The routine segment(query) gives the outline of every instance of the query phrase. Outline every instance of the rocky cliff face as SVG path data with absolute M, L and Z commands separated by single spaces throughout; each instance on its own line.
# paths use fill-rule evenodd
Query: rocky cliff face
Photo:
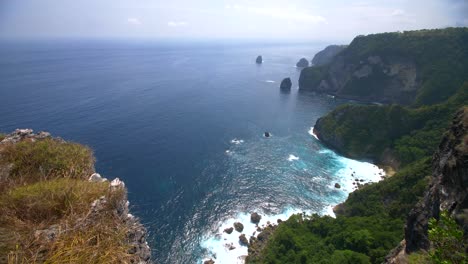
M 390 55 L 388 56 L 377 54 L 370 55 L 363 59 L 359 60 L 354 60 L 347 57 L 346 54 L 340 55 L 335 57 L 327 67 L 326 73 L 314 82 L 308 82 L 312 77 L 314 69 L 305 69 L 301 72 L 301 76 L 299 82 L 301 89 L 309 89 L 318 92 L 325 93 L 356 100 L 372 102 L 393 103 L 410 104 L 415 97 L 419 83 L 419 71 L 414 62 L 410 59 L 398 56 Z
M 454 217 L 459 225 L 463 227 L 466 234 L 468 231 L 468 107 L 465 107 L 458 111 L 453 121 L 451 128 L 447 131 L 442 140 L 437 151 L 433 157 L 433 175 L 429 188 L 426 192 L 424 198 L 413 208 L 408 217 L 405 228 L 405 238 L 400 247 L 390 254 L 386 261 L 389 263 L 400 263 L 403 255 L 421 250 L 429 250 L 431 245 L 428 236 L 428 225 L 429 219 L 434 218 L 439 219 L 441 210 L 448 211 L 450 215 Z
M 368 102 L 428 105 L 444 101 L 452 95 L 457 88 L 461 86 L 466 79 L 466 74 L 468 70 L 468 48 L 467 44 L 468 30 L 464 28 L 449 28 L 445 29 L 412 31 L 376 34 L 356 37 L 350 45 L 335 55 L 326 63 L 316 65 L 302 70 L 299 82 L 300 89 L 326 93 L 345 98 Z
M 447 210 L 467 232 L 468 230 L 468 107 L 465 107 L 457 113 L 451 128 L 444 136 L 438 150 L 433 157 L 433 163 L 434 171 L 431 185 L 424 198 L 411 212 L 407 220 L 405 231 L 406 248 L 406 252 L 410 253 L 420 249 L 429 249 L 430 245 L 427 235 L 428 221 L 431 217 L 438 219 L 441 210 Z
M 316 66 L 319 66 L 327 64 L 331 62 L 332 60 L 336 55 L 347 47 L 347 45 L 332 45 L 328 46 L 323 50 L 317 53 L 312 60 L 312 64 Z

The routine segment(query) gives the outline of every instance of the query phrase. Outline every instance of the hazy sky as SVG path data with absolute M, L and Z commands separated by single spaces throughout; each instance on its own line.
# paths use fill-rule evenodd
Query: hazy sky
M 374 1 L 304 0 L 261 0 L 257 1 L 237 0 L 99 0 L 0 0 L 0 37 L 9 38 L 63 37 L 110 38 L 175 38 L 218 39 L 233 38 L 256 39 L 311 40 L 337 40 L 350 41 L 355 35 L 392 31 L 453 26 L 468 26 L 468 0 L 400 0 L 388 1 L 378 0 Z

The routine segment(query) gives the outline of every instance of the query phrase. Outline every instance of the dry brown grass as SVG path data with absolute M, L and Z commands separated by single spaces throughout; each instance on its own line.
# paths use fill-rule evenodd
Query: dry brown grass
M 90 149 L 76 143 L 65 143 L 51 139 L 36 141 L 26 140 L 18 143 L 0 146 L 0 167 L 12 166 L 6 177 L 0 177 L 0 263 L 6 262 L 10 264 L 27 263 L 136 263 L 135 257 L 127 253 L 130 246 L 127 241 L 128 226 L 118 215 L 117 210 L 126 199 L 126 189 L 111 189 L 108 182 L 100 183 L 88 182 L 87 178 L 94 172 L 94 158 Z M 104 196 L 106 201 L 97 212 L 92 210 L 92 202 Z M 52 239 L 44 235 L 44 231 L 54 230 Z
M 8 179 L 3 179 L 0 183 L 0 191 L 10 187 L 15 186 L 33 183 L 39 181 L 62 178 L 85 179 L 94 172 L 94 164 L 95 160 L 91 149 L 82 145 L 74 143 L 65 143 L 52 139 L 44 139 L 46 140 L 35 141 L 25 140 L 16 144 L 9 144 L 2 147 L 1 153 L 0 166 L 4 166 L 13 165 Z

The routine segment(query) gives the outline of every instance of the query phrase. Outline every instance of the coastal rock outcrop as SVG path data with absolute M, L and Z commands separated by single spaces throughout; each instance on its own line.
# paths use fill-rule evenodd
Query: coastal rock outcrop
M 332 60 L 336 55 L 347 47 L 347 45 L 331 45 L 329 46 L 328 46 L 323 50 L 319 52 L 314 56 L 312 60 L 312 64 L 315 66 L 319 66 L 327 64 L 331 62 Z
M 238 232 L 242 232 L 244 228 L 244 225 L 243 224 L 239 222 L 236 222 L 232 225 L 234 225 L 234 229 Z
M 245 234 L 241 234 L 239 237 L 239 241 L 241 245 L 248 246 L 249 244 L 249 242 L 246 237 Z
M 296 67 L 303 68 L 307 67 L 309 66 L 309 62 L 306 58 L 302 58 L 296 63 Z
M 258 64 L 262 64 L 263 63 L 263 59 L 261 55 L 259 55 L 256 59 L 256 63 Z
M 250 219 L 252 223 L 257 224 L 259 223 L 262 217 L 257 213 L 255 212 L 251 214 Z
M 284 79 L 283 79 L 280 85 L 280 89 L 283 90 L 290 90 L 292 86 L 292 82 L 290 78 L 289 77 Z
M 233 232 L 234 228 L 232 227 L 228 227 L 230 228 L 225 228 L 223 232 L 228 233 L 226 234 L 231 234 Z

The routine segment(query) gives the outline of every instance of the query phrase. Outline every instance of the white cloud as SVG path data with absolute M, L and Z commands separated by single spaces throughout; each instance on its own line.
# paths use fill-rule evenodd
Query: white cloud
M 137 18 L 128 18 L 127 21 L 129 24 L 134 25 L 140 25 L 142 24 L 140 20 Z
M 170 21 L 166 24 L 170 27 L 180 27 L 187 26 L 188 24 L 187 22 L 183 21 Z
M 405 11 L 400 9 L 396 9 L 392 11 L 391 16 L 400 16 L 405 14 Z
M 247 11 L 254 14 L 268 16 L 277 19 L 282 19 L 286 20 L 295 21 L 315 23 L 327 23 L 326 19 L 322 16 L 310 14 L 307 10 L 299 10 L 295 8 L 268 8 L 249 7 Z

